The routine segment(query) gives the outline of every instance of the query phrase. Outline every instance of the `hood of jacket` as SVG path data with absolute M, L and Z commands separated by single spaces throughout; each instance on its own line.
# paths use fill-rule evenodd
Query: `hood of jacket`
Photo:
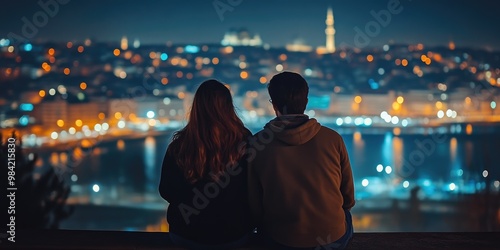
M 289 145 L 301 145 L 307 142 L 313 138 L 320 130 L 321 126 L 315 118 L 310 118 L 306 115 L 282 115 L 277 117 L 266 124 L 264 128 L 268 128 L 272 130 L 270 131 L 275 131 L 274 136 L 276 139 Z

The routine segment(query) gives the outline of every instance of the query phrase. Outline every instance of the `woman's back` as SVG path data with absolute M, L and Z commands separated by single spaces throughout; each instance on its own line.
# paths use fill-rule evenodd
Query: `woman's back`
M 160 186 L 160 193 L 170 204 L 168 208 L 167 217 L 170 228 L 170 232 L 177 234 L 187 239 L 204 244 L 221 244 L 239 239 L 252 230 L 253 228 L 247 200 L 247 178 L 246 159 L 242 159 L 239 163 L 228 171 L 221 173 L 218 181 L 206 180 L 201 180 L 193 184 L 189 183 L 184 177 L 179 167 L 177 166 L 173 157 L 167 154 L 164 159 L 163 168 Z
M 170 203 L 167 214 L 167 219 L 170 225 L 170 232 L 185 240 L 199 244 L 217 244 L 231 242 L 241 238 L 252 230 L 249 208 L 247 201 L 247 175 L 245 153 L 245 142 L 251 134 L 245 127 L 236 114 L 229 89 L 221 83 L 215 80 L 209 80 L 202 83 L 195 94 L 187 125 L 181 130 L 175 133 L 164 158 L 159 189 L 161 196 Z

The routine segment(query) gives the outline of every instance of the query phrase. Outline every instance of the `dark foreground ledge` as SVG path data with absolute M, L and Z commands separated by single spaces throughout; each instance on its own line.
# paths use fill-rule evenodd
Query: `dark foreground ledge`
M 0 249 L 135 249 L 183 249 L 174 246 L 166 233 L 104 231 L 62 230 L 32 230 L 22 231 L 20 230 L 16 232 L 15 243 L 7 242 L 7 239 L 1 237 Z M 480 233 L 472 232 L 470 233 L 356 233 L 347 249 L 461 249 L 500 249 L 500 233 L 491 232 L 485 233 Z M 248 245 L 240 249 L 270 249 L 256 238 L 252 238 Z

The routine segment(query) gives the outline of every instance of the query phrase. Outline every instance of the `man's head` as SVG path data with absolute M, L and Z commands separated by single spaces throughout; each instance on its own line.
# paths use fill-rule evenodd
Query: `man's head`
M 275 110 L 277 115 L 296 114 L 303 114 L 306 108 L 308 97 L 307 99 L 309 88 L 307 82 L 301 75 L 293 72 L 282 72 L 272 77 L 268 85 L 268 90 L 274 110 Z

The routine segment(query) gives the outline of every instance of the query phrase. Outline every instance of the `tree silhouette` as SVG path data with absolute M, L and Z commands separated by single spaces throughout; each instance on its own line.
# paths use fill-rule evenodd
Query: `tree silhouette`
M 34 154 L 30 157 L 26 156 L 22 148 L 22 141 L 16 134 L 14 130 L 9 138 L 15 138 L 15 186 L 17 189 L 15 199 L 15 221 L 17 229 L 30 229 L 37 228 L 54 229 L 58 228 L 60 221 L 68 217 L 73 211 L 73 207 L 67 206 L 66 202 L 70 192 L 70 186 L 56 173 L 55 169 L 51 166 L 46 170 L 42 172 L 34 168 L 39 155 Z M 1 182 L 7 181 L 8 151 L 8 140 L 4 140 L 0 132 L 0 163 L 4 166 L 3 170 L 5 174 L 2 178 Z M 1 187 L 5 192 L 7 183 Z M 8 198 L 6 202 L 8 205 Z

